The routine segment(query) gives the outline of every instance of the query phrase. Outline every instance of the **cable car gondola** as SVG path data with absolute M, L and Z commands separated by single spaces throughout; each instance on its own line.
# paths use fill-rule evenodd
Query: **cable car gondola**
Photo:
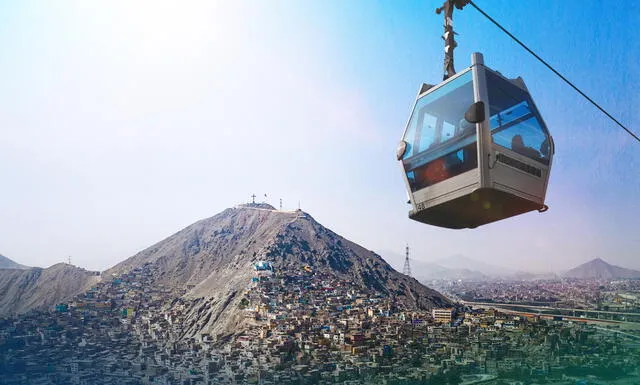
M 397 151 L 397 159 L 401 162 L 412 209 L 408 212 L 410 218 L 423 223 L 453 229 L 472 228 L 535 210 L 546 211 L 545 198 L 554 151 L 553 140 L 522 78 L 509 79 L 485 66 L 481 53 L 473 53 L 471 66 L 435 86 L 423 84 L 418 93 L 415 104 Z

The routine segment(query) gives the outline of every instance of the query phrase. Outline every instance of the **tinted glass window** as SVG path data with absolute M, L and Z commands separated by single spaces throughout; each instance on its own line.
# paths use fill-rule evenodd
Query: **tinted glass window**
M 404 138 L 408 145 L 404 159 L 421 152 L 438 146 L 457 137 L 474 133 L 475 126 L 464 121 L 464 113 L 474 101 L 472 75 L 471 71 L 468 71 L 452 81 L 420 98 L 417 102 L 408 125 Z
M 425 187 L 477 167 L 477 159 L 475 125 L 467 122 L 464 118 L 464 113 L 474 101 L 472 75 L 472 71 L 468 71 L 453 80 L 419 99 L 416 104 L 403 139 L 407 144 L 407 149 L 403 157 L 403 162 L 413 191 Z
M 447 179 L 478 167 L 477 166 L 477 147 L 475 142 L 461 149 L 453 151 L 441 157 L 435 159 L 413 169 L 408 175 L 412 191 L 416 191 Z
M 510 82 L 487 70 L 487 82 L 490 106 L 490 125 L 494 143 L 545 164 L 549 165 L 550 150 L 549 135 L 540 122 L 538 115 L 528 93 Z

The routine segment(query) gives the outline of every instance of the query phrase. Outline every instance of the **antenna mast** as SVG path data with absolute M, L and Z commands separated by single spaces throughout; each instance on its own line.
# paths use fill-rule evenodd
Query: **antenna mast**
M 403 274 L 408 276 L 411 277 L 411 271 L 409 259 L 409 247 L 407 243 L 405 250 L 405 260 L 403 270 Z

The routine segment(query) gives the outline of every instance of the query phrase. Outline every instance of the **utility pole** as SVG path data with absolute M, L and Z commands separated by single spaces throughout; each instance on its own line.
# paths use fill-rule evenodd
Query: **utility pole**
M 252 204 L 255 204 L 255 201 L 256 195 L 254 194 L 251 195 L 252 199 Z

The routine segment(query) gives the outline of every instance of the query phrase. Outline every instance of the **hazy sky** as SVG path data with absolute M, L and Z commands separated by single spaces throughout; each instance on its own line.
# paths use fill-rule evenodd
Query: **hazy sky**
M 188 225 L 258 195 L 278 207 L 280 197 L 288 209 L 300 206 L 324 225 L 367 248 L 387 253 L 401 253 L 407 241 L 413 249 L 413 259 L 432 260 L 459 254 L 507 267 L 559 271 L 597 256 L 628 267 L 640 268 L 640 146 L 471 7 L 454 15 L 458 41 L 456 68 L 464 69 L 473 51 L 484 52 L 486 64 L 508 76 L 523 76 L 554 138 L 556 149 L 545 214 L 532 213 L 472 230 L 439 229 L 408 220 L 404 183 L 394 154 L 420 83 L 441 80 L 443 53 L 442 18 L 433 12 L 443 1 L 271 0 L 235 1 L 26 1 L 0 2 L 0 253 L 24 265 L 48 266 L 71 257 L 74 264 L 91 269 L 105 269 Z M 640 1 L 589 2 L 477 0 L 477 4 L 559 69 L 635 132 L 640 134 Z

